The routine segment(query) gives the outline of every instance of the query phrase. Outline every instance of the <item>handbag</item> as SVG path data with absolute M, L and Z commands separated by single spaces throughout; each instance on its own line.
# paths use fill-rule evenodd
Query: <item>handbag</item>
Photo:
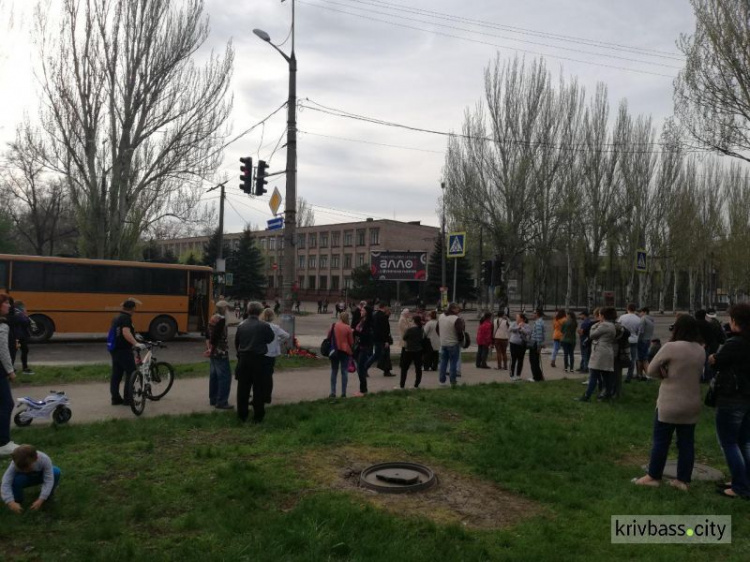
M 471 344 L 471 340 L 468 332 L 464 331 L 463 338 L 462 343 L 461 341 L 461 346 L 463 349 L 467 349 Z
M 348 373 L 353 373 L 357 371 L 357 366 L 355 361 L 353 357 L 349 357 L 349 363 L 347 369 Z
M 334 330 L 335 324 L 332 324 L 331 328 L 328 333 L 327 337 L 321 342 L 320 352 L 322 356 L 330 357 L 334 353 L 337 351 L 335 339 L 335 334 Z

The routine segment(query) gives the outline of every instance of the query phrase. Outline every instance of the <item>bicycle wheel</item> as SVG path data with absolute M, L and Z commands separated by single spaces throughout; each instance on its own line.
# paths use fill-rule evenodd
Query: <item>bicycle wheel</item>
M 136 371 L 131 374 L 129 381 L 131 401 L 130 406 L 132 411 L 136 416 L 140 416 L 144 410 L 147 397 L 147 393 L 142 373 L 140 371 Z
M 163 362 L 157 362 L 151 365 L 150 374 L 151 379 L 150 384 L 148 398 L 152 400 L 157 401 L 164 397 L 171 388 L 173 384 L 175 374 L 174 369 L 169 363 Z

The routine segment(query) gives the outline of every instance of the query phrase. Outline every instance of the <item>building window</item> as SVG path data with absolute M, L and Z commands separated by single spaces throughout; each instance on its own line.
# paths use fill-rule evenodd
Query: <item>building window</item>
M 279 249 L 283 250 L 284 246 L 284 240 L 283 236 L 278 236 L 280 237 L 277 237 L 278 242 L 277 245 L 278 249 Z
M 322 269 L 326 269 L 328 266 L 328 256 L 320 256 L 319 263 L 319 268 Z
M 364 246 L 365 244 L 365 232 L 367 232 L 363 229 L 358 229 L 357 232 L 357 246 Z
M 305 246 L 306 240 L 306 235 L 304 234 L 298 234 L 297 241 L 297 247 L 303 249 L 307 246 Z
M 357 265 L 358 267 L 364 265 L 365 263 L 365 255 L 364 253 L 361 253 L 357 254 Z
M 309 275 L 308 278 L 308 284 L 307 289 L 314 290 L 315 288 L 316 280 L 316 276 L 314 275 Z
M 323 275 L 322 274 L 319 278 L 319 286 L 318 288 L 322 290 L 327 290 L 328 288 L 328 277 Z
M 352 267 L 352 254 L 345 254 L 344 257 L 344 268 L 347 269 L 351 269 Z
M 328 233 L 321 233 L 320 236 L 320 248 L 326 248 L 328 247 L 329 237 Z
M 261 238 L 260 241 L 260 248 L 263 252 L 264 251 L 267 249 L 267 239 L 265 238 Z
M 276 248 L 276 238 L 269 238 L 269 250 L 275 250 Z
M 349 277 L 347 277 L 346 276 L 344 285 L 346 289 L 352 289 L 353 285 L 352 279 Z
M 372 228 L 374 229 L 370 229 L 370 244 L 373 245 L 378 245 L 379 243 L 379 228 Z
M 345 231 L 344 234 L 344 246 L 352 246 L 353 244 L 353 231 L 349 230 L 351 231 Z
M 305 278 L 303 275 L 299 275 L 301 276 L 298 276 L 298 289 L 300 290 L 304 288 L 304 282 Z
M 305 269 L 305 256 L 303 255 L 299 256 L 298 257 L 298 268 L 301 269 Z
M 313 248 L 317 247 L 317 235 L 312 233 L 310 234 L 309 235 L 309 241 L 308 239 L 309 244 L 309 248 Z
M 331 277 L 331 289 L 334 290 L 339 290 L 340 288 L 340 278 L 337 274 L 336 276 Z
M 316 256 L 309 256 L 308 261 L 308 268 L 313 269 L 317 268 L 316 267 Z
M 331 258 L 331 268 L 334 269 L 339 269 L 340 267 L 340 256 L 338 255 L 333 255 Z
M 271 275 L 272 276 L 268 276 L 268 280 L 267 285 L 269 288 L 274 288 L 274 281 L 275 277 Z
M 335 248 L 340 246 L 340 232 L 335 232 L 333 233 L 332 234 L 332 239 L 331 246 Z

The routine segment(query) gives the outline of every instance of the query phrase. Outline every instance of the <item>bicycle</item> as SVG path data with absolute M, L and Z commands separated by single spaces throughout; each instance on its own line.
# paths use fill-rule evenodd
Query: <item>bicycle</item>
M 143 341 L 140 346 L 135 348 L 135 359 L 137 368 L 131 375 L 128 382 L 131 396 L 130 406 L 132 411 L 136 416 L 140 416 L 145 409 L 146 400 L 158 401 L 166 395 L 173 385 L 175 372 L 171 364 L 156 359 L 152 352 L 154 348 L 167 348 L 162 342 Z M 141 357 L 141 349 L 145 349 L 145 355 Z

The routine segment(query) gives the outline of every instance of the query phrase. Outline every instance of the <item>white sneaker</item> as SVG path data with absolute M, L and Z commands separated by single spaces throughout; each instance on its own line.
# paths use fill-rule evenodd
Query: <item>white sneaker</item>
M 9 441 L 8 443 L 1 447 L 0 448 L 0 456 L 9 456 L 18 446 L 17 444 L 12 441 Z
M 393 390 L 405 390 L 405 388 L 400 386 L 395 386 L 394 385 Z
M 526 379 L 526 381 L 530 382 L 534 383 L 532 382 L 537 382 L 532 378 L 530 377 Z
M 448 384 L 447 382 L 439 382 L 439 384 L 441 387 L 445 387 L 449 385 Z

